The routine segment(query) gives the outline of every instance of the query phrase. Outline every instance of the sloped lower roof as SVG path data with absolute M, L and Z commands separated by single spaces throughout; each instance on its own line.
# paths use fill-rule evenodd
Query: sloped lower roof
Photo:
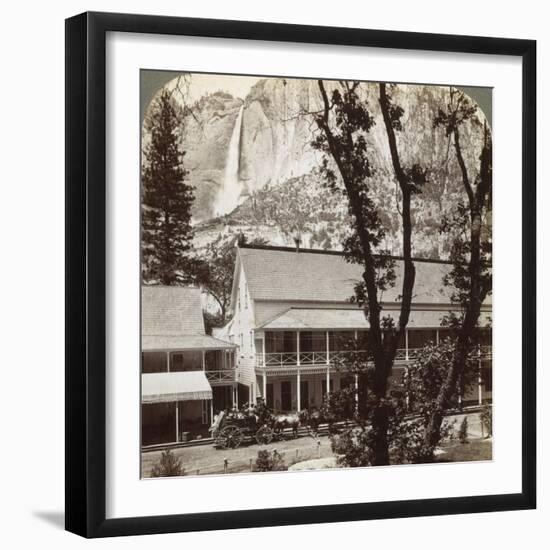
M 331 328 L 346 329 L 366 329 L 369 325 L 365 318 L 363 311 L 359 309 L 297 309 L 291 308 L 265 324 L 262 328 L 271 330 L 278 329 L 327 329 Z
M 202 309 L 201 292 L 199 288 L 158 286 L 142 286 L 142 336 L 172 336 L 205 334 Z
M 244 270 L 249 291 L 253 300 L 260 300 L 335 302 L 347 302 L 354 294 L 354 285 L 362 279 L 362 269 L 360 265 L 348 263 L 342 255 L 307 251 L 297 251 L 265 248 L 252 248 L 244 247 L 239 249 L 239 254 Z M 443 276 L 451 270 L 451 265 L 439 262 L 415 261 L 416 275 L 413 303 L 439 304 L 450 303 L 451 289 L 443 286 Z M 398 259 L 396 263 L 396 285 L 382 294 L 382 302 L 397 302 L 401 293 L 403 261 Z
M 289 308 L 288 310 L 267 322 L 260 328 L 266 330 L 316 330 L 325 329 L 348 330 L 361 330 L 368 329 L 369 325 L 362 310 L 358 309 L 314 308 Z M 441 320 L 446 315 L 446 311 L 424 310 L 411 310 L 409 319 L 408 328 L 436 328 L 441 326 Z M 490 315 L 486 312 L 482 312 L 478 323 L 482 326 L 488 322 Z M 397 324 L 399 312 L 395 311 L 385 311 L 383 315 L 391 315 Z

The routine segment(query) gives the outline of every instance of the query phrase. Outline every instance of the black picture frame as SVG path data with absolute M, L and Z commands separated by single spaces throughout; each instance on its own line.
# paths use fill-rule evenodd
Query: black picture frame
M 66 20 L 66 422 L 66 529 L 86 537 L 99 537 L 268 526 L 512 510 L 531 509 L 536 507 L 536 254 L 536 41 L 525 40 L 281 24 L 104 13 L 84 13 Z M 106 226 L 105 151 L 106 35 L 109 31 L 322 44 L 516 56 L 522 59 L 522 221 L 523 239 L 521 256 L 522 266 L 522 491 L 518 493 L 468 497 L 267 509 L 112 519 L 106 519 L 106 411 L 106 278 Z

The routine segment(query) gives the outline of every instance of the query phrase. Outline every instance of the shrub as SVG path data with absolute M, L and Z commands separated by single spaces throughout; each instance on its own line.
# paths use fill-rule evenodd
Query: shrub
M 370 430 L 364 426 L 349 428 L 344 430 L 339 434 L 331 436 L 331 446 L 333 451 L 337 456 L 337 464 L 344 467 L 362 467 L 372 465 L 374 456 L 373 457 L 372 444 L 370 434 Z
M 489 405 L 484 405 L 481 411 L 480 416 L 480 420 L 483 426 L 487 433 L 487 437 L 492 436 L 492 407 Z
M 287 470 L 284 460 L 283 456 L 275 450 L 271 452 L 267 450 L 259 450 L 256 461 L 256 467 L 257 471 L 263 472 L 272 471 L 282 471 Z
M 151 468 L 151 477 L 163 477 L 180 476 L 185 475 L 185 471 L 182 465 L 181 460 L 174 455 L 171 450 L 168 449 L 163 452 L 159 461 Z
M 460 425 L 458 436 L 459 441 L 463 444 L 467 443 L 468 435 L 468 419 L 465 415 Z

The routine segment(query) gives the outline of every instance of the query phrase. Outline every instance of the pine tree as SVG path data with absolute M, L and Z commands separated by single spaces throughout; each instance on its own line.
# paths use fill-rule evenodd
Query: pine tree
M 188 284 L 194 280 L 195 262 L 191 256 L 193 233 L 191 223 L 191 207 L 194 200 L 193 187 L 185 181 L 188 173 L 185 169 L 183 163 L 184 152 L 178 142 L 178 131 L 182 122 L 181 109 L 174 101 L 169 91 L 163 90 L 151 108 L 146 123 L 150 140 L 144 148 L 142 167 L 142 277 L 144 282 L 167 285 Z

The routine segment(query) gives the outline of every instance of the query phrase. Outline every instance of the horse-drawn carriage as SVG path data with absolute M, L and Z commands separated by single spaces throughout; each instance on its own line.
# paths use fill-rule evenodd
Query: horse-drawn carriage
M 298 429 L 300 425 L 300 419 L 298 413 L 282 414 L 274 414 L 265 405 L 261 403 L 255 406 L 245 406 L 240 410 L 220 411 L 211 428 L 215 446 L 219 448 L 238 448 L 245 440 L 257 442 L 259 444 L 269 444 L 274 439 L 281 439 L 284 435 L 284 430 L 290 428 L 294 437 L 297 437 Z

